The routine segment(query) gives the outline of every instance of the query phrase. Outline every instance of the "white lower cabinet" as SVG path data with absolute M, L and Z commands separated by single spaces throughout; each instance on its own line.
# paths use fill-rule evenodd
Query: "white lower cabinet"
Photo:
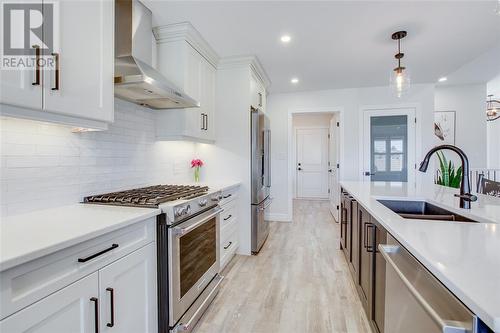
M 30 306 L 1 321 L 0 322 L 0 332 L 11 333 L 19 333 L 23 332 L 38 333 L 90 333 L 95 331 L 96 320 L 95 311 L 98 300 L 98 273 L 96 272 L 84 278 L 83 278 Z
M 100 332 L 112 332 L 149 333 L 157 331 L 156 280 L 155 243 L 152 243 L 107 266 L 99 271 L 99 297 L 101 301 L 100 312 Z
M 224 210 L 221 214 L 220 251 L 220 270 L 222 271 L 233 258 L 239 246 L 239 234 L 238 211 L 238 187 L 234 187 L 224 190 L 222 194 L 223 198 L 219 206 Z
M 157 315 L 156 241 L 154 243 L 154 218 L 137 224 L 63 250 L 58 253 L 15 267 L 0 274 L 1 294 L 7 296 L 3 301 L 7 309 L 0 309 L 6 317 L 0 321 L 0 333 L 95 333 L 99 332 L 130 333 L 157 333 Z M 9 296 L 20 298 L 26 293 L 32 294 L 33 286 L 31 272 L 36 271 L 43 282 L 37 285 L 38 289 L 50 289 L 52 281 L 60 280 L 60 275 L 74 277 L 52 293 L 33 299 L 28 305 L 13 311 L 18 304 Z M 38 269 L 38 265 L 50 265 L 52 272 L 52 280 L 44 279 L 44 272 Z M 87 267 L 92 269 L 87 276 L 79 277 L 78 271 Z M 56 256 L 60 259 L 56 261 L 50 256 Z M 146 239 L 151 241 L 141 246 Z M 67 266 L 69 270 L 63 270 L 62 266 Z M 85 248 L 84 255 L 79 249 Z M 142 233 L 143 237 L 137 237 Z

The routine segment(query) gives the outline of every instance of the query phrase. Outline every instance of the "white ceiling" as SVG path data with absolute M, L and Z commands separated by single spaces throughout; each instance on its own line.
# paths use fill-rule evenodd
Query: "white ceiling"
M 390 39 L 391 33 L 398 30 L 408 30 L 408 37 L 403 40 L 404 64 L 410 70 L 412 83 L 425 83 L 434 82 L 441 76 L 452 72 L 500 43 L 500 17 L 494 13 L 497 0 L 479 1 L 326 1 L 319 2 L 306 1 L 179 1 L 143 0 L 153 12 L 155 26 L 188 21 L 202 34 L 220 56 L 248 55 L 253 54 L 259 58 L 271 80 L 270 92 L 279 92 L 388 85 L 390 72 L 395 66 L 396 43 Z M 280 43 L 280 36 L 285 33 L 292 36 L 292 42 L 285 46 Z M 290 82 L 292 76 L 300 77 L 300 83 L 294 87 Z

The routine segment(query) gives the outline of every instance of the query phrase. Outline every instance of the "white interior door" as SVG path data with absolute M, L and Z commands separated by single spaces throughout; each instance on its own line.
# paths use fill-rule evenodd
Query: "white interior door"
M 390 109 L 370 110 L 364 111 L 363 140 L 363 179 L 366 181 L 386 181 L 415 183 L 415 144 L 416 142 L 415 109 L 411 108 L 402 108 L 400 109 Z
M 328 166 L 328 128 L 296 128 L 296 135 L 297 158 L 296 162 L 297 176 L 297 198 L 310 198 L 329 199 L 328 190 L 329 185 Z
M 330 210 L 335 219 L 339 222 L 340 191 L 339 176 L 339 170 L 337 166 L 339 162 L 339 147 L 340 133 L 337 120 L 334 116 L 330 121 L 329 136 L 329 166 L 328 166 L 330 190 L 329 196 L 330 206 Z

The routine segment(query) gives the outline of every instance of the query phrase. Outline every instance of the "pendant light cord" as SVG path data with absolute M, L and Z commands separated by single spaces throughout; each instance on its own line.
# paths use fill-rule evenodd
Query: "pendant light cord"
M 401 67 L 401 49 L 400 45 L 401 43 L 401 39 L 398 39 L 398 58 L 397 56 L 398 60 L 398 69 L 402 68 Z

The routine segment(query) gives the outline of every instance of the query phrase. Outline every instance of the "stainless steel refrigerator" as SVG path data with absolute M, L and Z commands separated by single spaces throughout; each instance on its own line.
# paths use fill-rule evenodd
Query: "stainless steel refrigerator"
M 251 245 L 251 249 L 254 254 L 259 252 L 269 233 L 269 222 L 265 221 L 265 214 L 272 201 L 270 197 L 271 179 L 270 156 L 271 136 L 271 132 L 269 128 L 269 119 L 261 110 L 257 109 L 251 108 L 251 189 L 252 221 L 251 230 L 252 236 Z

